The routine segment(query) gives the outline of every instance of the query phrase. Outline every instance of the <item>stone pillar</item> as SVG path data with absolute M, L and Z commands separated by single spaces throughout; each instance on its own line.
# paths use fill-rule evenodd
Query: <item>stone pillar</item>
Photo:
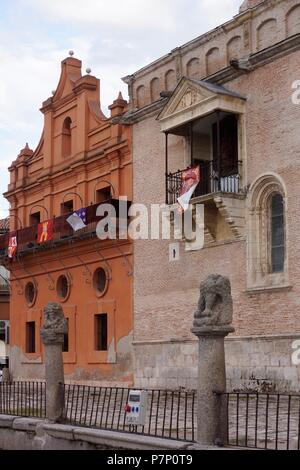
M 224 340 L 227 335 L 234 332 L 234 328 L 231 326 L 233 314 L 233 306 L 232 302 L 230 281 L 228 279 L 218 275 L 211 275 L 200 285 L 200 297 L 197 311 L 195 313 L 195 319 L 192 331 L 199 339 L 198 387 L 197 393 L 198 407 L 198 425 L 197 440 L 199 445 L 224 445 L 227 441 L 227 407 L 226 398 L 219 395 L 226 392 L 226 377 Z
M 64 373 L 62 348 L 64 340 L 64 336 L 68 331 L 67 321 L 64 316 L 62 308 L 60 304 L 51 302 L 44 308 L 44 324 L 41 330 L 41 337 L 45 350 L 45 364 L 46 386 L 46 418 L 52 422 L 59 422 L 63 417 L 65 405 L 64 394 Z

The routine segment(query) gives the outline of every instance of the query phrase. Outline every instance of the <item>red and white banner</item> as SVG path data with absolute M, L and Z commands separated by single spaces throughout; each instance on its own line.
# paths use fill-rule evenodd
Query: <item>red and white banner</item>
M 16 254 L 17 252 L 17 232 L 11 232 L 9 236 L 8 253 L 8 257 L 12 259 Z
M 180 211 L 183 212 L 189 208 L 189 204 L 192 196 L 194 192 L 200 181 L 200 168 L 201 167 L 197 166 L 186 170 L 182 173 L 182 186 L 180 196 L 177 200 L 180 206 Z

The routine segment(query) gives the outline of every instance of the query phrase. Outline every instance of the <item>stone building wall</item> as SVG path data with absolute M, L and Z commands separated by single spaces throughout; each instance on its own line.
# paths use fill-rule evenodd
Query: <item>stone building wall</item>
M 300 107 L 293 105 L 291 98 L 292 80 L 290 70 L 294 70 L 293 77 L 300 76 L 300 52 L 296 52 L 236 80 L 228 85 L 232 90 L 237 90 L 248 97 L 246 116 L 247 155 L 244 164 L 246 186 L 251 184 L 256 178 L 265 173 L 273 172 L 282 177 L 287 189 L 287 230 L 289 285 L 277 290 L 256 292 L 247 289 L 247 240 L 238 241 L 208 248 L 198 252 L 186 253 L 182 242 L 179 262 L 169 263 L 169 241 L 138 240 L 135 245 L 135 336 L 137 340 L 158 339 L 188 335 L 192 312 L 197 302 L 199 282 L 213 271 L 230 277 L 232 285 L 234 301 L 235 325 L 238 335 L 293 333 L 300 326 L 298 320 L 300 310 L 299 299 L 299 269 L 300 259 L 298 245 L 299 224 L 297 218 L 300 203 L 298 194 L 300 167 L 297 163 L 299 137 L 295 125 L 300 115 Z M 163 203 L 165 196 L 164 169 L 164 136 L 160 133 L 159 124 L 152 117 L 134 125 L 134 201 L 148 204 Z M 147 175 L 147 180 L 135 177 L 142 172 Z M 264 132 L 256 133 L 261 128 Z
M 159 99 L 159 92 L 167 90 L 172 91 L 182 76 L 200 79 L 213 74 L 227 67 L 232 59 L 241 57 L 258 52 L 299 32 L 300 28 L 300 5 L 299 0 L 265 0 L 261 2 L 248 2 L 250 7 L 240 13 L 232 20 L 172 51 L 168 54 L 137 72 L 132 77 L 127 77 L 127 81 L 131 84 L 130 88 L 131 100 L 134 107 L 141 108 Z M 157 92 L 153 94 L 153 86 Z
M 285 392 L 300 392 L 300 366 L 293 365 L 292 358 L 294 341 L 299 341 L 300 335 L 283 335 L 254 337 L 237 337 L 227 339 L 225 343 L 227 376 L 227 389 L 236 391 Z M 165 341 L 152 341 L 138 342 L 134 344 L 135 368 L 135 386 L 143 388 L 182 389 L 193 390 L 197 389 L 198 342 L 193 340 L 179 341 L 175 340 L 171 342 Z
M 299 240 L 299 184 L 300 168 L 298 160 L 299 152 L 299 133 L 296 125 L 300 117 L 300 107 L 292 104 L 292 82 L 300 78 L 300 52 L 298 46 L 291 51 L 272 57 L 250 72 L 231 79 L 221 78 L 222 65 L 218 66 L 221 84 L 247 98 L 245 116 L 244 136 L 246 144 L 243 159 L 243 181 L 245 188 L 249 188 L 260 176 L 272 173 L 281 180 L 285 191 L 287 262 L 284 282 L 265 288 L 249 284 L 249 204 L 249 195 L 245 203 L 246 235 L 240 240 L 232 240 L 209 247 L 197 252 L 186 252 L 184 243 L 180 243 L 180 260 L 175 262 L 169 262 L 169 241 L 136 241 L 134 249 L 135 278 L 134 282 L 135 374 L 136 382 L 142 386 L 193 386 L 195 377 L 195 347 L 190 330 L 198 298 L 200 281 L 213 272 L 228 276 L 231 282 L 234 304 L 234 324 L 237 339 L 230 339 L 228 343 L 229 386 L 235 386 L 252 378 L 269 381 L 273 387 L 298 390 L 299 371 L 289 365 L 290 351 L 290 335 L 300 335 L 300 293 L 299 275 L 300 265 Z M 154 111 L 148 114 L 146 107 L 144 113 L 137 117 L 133 128 L 134 192 L 134 201 L 148 205 L 165 201 L 165 141 Z M 296 26 L 300 5 L 299 1 L 279 1 L 264 1 L 251 14 L 251 22 L 247 16 L 237 16 L 231 26 L 237 28 L 232 34 L 243 34 L 243 55 L 271 45 L 285 39 L 291 31 L 291 21 Z M 218 28 L 215 33 L 193 41 L 179 50 L 189 61 L 194 56 L 202 59 L 207 51 L 218 46 L 222 47 L 222 59 L 226 68 L 226 55 L 225 38 L 229 39 L 226 24 L 223 33 Z M 132 90 L 153 78 L 153 73 L 163 75 L 170 66 L 167 57 L 133 75 Z M 172 140 L 169 151 L 170 171 L 179 168 L 180 142 Z M 270 18 L 276 18 L 277 32 L 274 36 L 270 27 L 261 26 Z M 203 67 L 197 78 L 205 77 L 207 73 Z M 263 46 L 258 46 L 258 39 L 265 42 Z M 245 46 L 247 36 L 251 45 Z M 165 368 L 173 369 L 171 376 Z M 185 168 L 183 155 L 181 168 Z M 142 173 L 148 177 L 137 178 Z M 255 342 L 248 338 L 256 336 Z M 195 70 L 196 62 L 190 69 Z

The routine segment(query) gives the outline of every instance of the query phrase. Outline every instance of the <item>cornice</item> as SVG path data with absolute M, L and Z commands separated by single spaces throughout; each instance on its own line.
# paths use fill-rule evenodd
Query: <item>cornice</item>
M 202 78 L 202 80 L 213 84 L 222 85 L 232 81 L 245 74 L 250 74 L 256 69 L 294 52 L 300 50 L 300 33 L 293 36 L 263 50 L 255 53 L 247 57 L 250 69 L 248 71 L 235 68 L 231 66 L 225 68 L 212 75 Z M 127 125 L 134 124 L 150 117 L 161 111 L 168 101 L 168 98 L 166 98 L 150 104 L 140 109 L 134 109 L 119 118 L 118 121 L 122 124 Z

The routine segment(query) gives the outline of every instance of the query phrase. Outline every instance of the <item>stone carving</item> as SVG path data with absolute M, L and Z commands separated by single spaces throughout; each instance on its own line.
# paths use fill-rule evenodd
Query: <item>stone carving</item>
M 41 330 L 41 337 L 44 344 L 52 344 L 63 343 L 64 339 L 64 334 L 67 334 L 68 330 L 68 326 L 67 321 L 64 316 L 63 310 L 60 304 L 55 302 L 51 302 L 44 308 L 44 324 Z
M 184 96 L 182 98 L 176 109 L 176 111 L 182 110 L 190 107 L 195 104 L 195 103 L 200 102 L 203 97 L 197 90 L 189 88 L 186 92 Z
M 197 310 L 194 316 L 194 328 L 219 327 L 230 326 L 233 319 L 233 303 L 231 293 L 231 286 L 228 278 L 218 275 L 210 275 L 200 286 L 200 297 Z

